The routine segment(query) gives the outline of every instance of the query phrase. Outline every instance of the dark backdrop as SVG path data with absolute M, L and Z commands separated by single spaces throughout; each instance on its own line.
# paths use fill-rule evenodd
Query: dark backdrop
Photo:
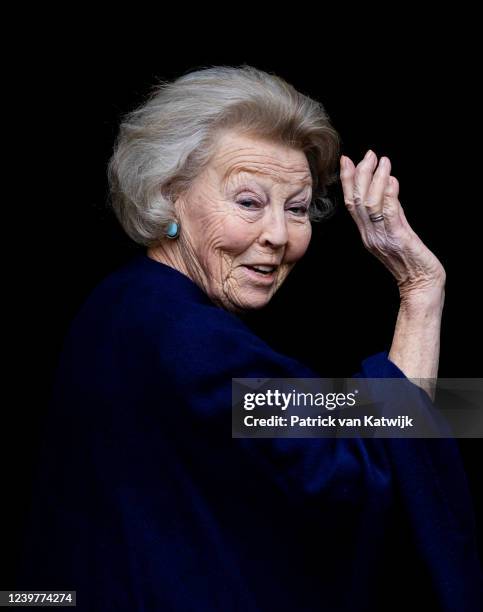
M 13 99 L 25 111 L 26 121 L 22 157 L 14 157 L 13 163 L 28 169 L 16 190 L 13 231 L 14 243 L 7 260 L 4 281 L 13 299 L 13 315 L 5 324 L 16 336 L 8 358 L 14 370 L 6 385 L 14 391 L 6 412 L 13 418 L 2 439 L 6 454 L 3 480 L 8 492 L 4 506 L 3 560 L 8 560 L 0 588 L 8 588 L 23 518 L 28 504 L 29 487 L 38 441 L 38 429 L 44 415 L 61 343 L 70 320 L 91 289 L 104 276 L 139 250 L 125 237 L 105 205 L 107 194 L 106 167 L 121 114 L 140 103 L 156 77 L 168 80 L 193 69 L 211 65 L 247 63 L 282 76 L 302 92 L 321 100 L 342 138 L 342 151 L 357 163 L 368 148 L 391 159 L 392 173 L 400 180 L 400 197 L 411 225 L 442 261 L 448 275 L 443 324 L 440 367 L 441 377 L 477 377 L 482 375 L 479 345 L 480 317 L 481 207 L 475 145 L 476 106 L 473 102 L 473 82 L 448 50 L 382 65 L 375 57 L 370 67 L 356 55 L 349 71 L 334 49 L 326 63 L 306 56 L 280 58 L 276 50 L 263 61 L 258 53 L 187 53 L 188 58 L 172 62 L 173 53 L 142 54 L 129 50 L 121 57 L 113 51 L 85 54 L 87 48 L 75 53 L 65 48 L 37 55 L 33 50 Z M 344 376 L 356 372 L 362 358 L 390 347 L 398 306 L 398 291 L 388 271 L 364 249 L 356 227 L 342 204 L 341 190 L 332 192 L 340 206 L 330 221 L 315 226 L 310 249 L 268 307 L 248 320 L 273 347 L 292 355 L 328 376 Z M 482 505 L 478 496 L 480 440 L 462 440 L 460 444 L 474 496 L 481 534 Z

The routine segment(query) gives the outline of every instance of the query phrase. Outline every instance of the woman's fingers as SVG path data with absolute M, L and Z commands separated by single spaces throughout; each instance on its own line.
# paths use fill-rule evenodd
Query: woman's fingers
M 382 214 L 384 203 L 384 196 L 387 185 L 388 186 L 391 168 L 390 160 L 386 157 L 381 157 L 379 164 L 372 178 L 372 182 L 371 182 L 364 199 L 364 206 L 370 221 L 370 216 Z
M 399 199 L 399 182 L 394 176 L 390 176 L 391 185 L 388 185 L 387 202 L 385 205 L 388 206 L 388 209 L 397 208 L 401 224 L 408 232 L 413 231 L 409 224 L 405 215 L 404 210 Z
M 355 170 L 353 185 L 353 198 L 355 211 L 361 221 L 367 229 L 369 221 L 367 206 L 367 198 L 373 178 L 373 173 L 377 163 L 377 157 L 370 149 L 361 162 L 357 166 Z
M 404 212 L 398 198 L 399 192 L 399 183 L 395 177 L 390 176 L 384 191 L 383 198 L 383 205 L 384 223 L 387 236 L 394 241 L 394 239 L 401 240 L 405 235 L 409 236 L 413 231 L 406 219 Z
M 382 157 L 376 170 L 364 199 L 363 209 L 364 211 L 364 219 L 366 226 L 366 236 L 367 246 L 371 247 L 376 244 L 382 244 L 386 239 L 385 210 L 385 196 L 389 181 L 391 166 L 390 160 L 386 157 Z
M 347 156 L 341 156 L 341 171 L 340 175 L 346 207 L 357 224 L 365 247 L 385 265 L 397 280 L 401 296 L 410 294 L 435 285 L 441 285 L 445 277 L 444 269 L 438 259 L 425 245 L 409 225 L 399 200 L 399 184 L 396 178 L 391 175 L 391 164 L 389 158 L 382 157 L 376 170 L 377 158 L 372 151 L 368 151 L 365 157 L 356 167 Z M 377 216 L 382 214 L 383 218 L 378 221 Z M 376 220 L 371 220 L 371 216 L 375 216 Z
M 341 156 L 340 161 L 341 168 L 340 171 L 340 178 L 343 190 L 345 204 L 347 209 L 356 223 L 362 235 L 364 231 L 364 223 L 359 214 L 354 199 L 354 178 L 356 173 L 356 169 L 351 159 L 346 156 Z
M 370 215 L 376 216 L 383 213 L 384 195 L 389 179 L 391 165 L 388 158 L 382 158 L 376 171 L 374 172 L 377 161 L 376 156 L 370 149 L 361 162 L 355 167 L 351 160 L 345 156 L 341 156 L 341 178 L 346 206 L 357 225 L 366 248 L 371 248 L 378 242 L 385 239 L 385 226 L 383 220 L 372 221 Z
M 391 176 L 391 161 L 386 157 L 382 157 L 376 170 L 373 174 L 373 166 L 377 158 L 373 152 L 369 150 L 364 158 L 356 167 L 347 156 L 341 156 L 341 170 L 340 175 L 346 207 L 357 224 L 364 240 L 370 243 L 375 242 L 370 238 L 383 238 L 387 230 L 396 233 L 402 228 L 412 232 L 398 198 L 399 192 L 399 184 L 396 178 Z M 372 222 L 369 215 L 376 215 L 384 214 L 384 220 Z

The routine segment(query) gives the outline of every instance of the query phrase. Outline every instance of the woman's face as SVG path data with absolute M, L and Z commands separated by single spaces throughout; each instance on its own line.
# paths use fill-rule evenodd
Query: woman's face
M 209 165 L 196 179 L 187 193 L 176 202 L 182 232 L 177 245 L 189 276 L 199 284 L 212 300 L 227 309 L 235 311 L 260 308 L 266 305 L 284 281 L 295 264 L 305 253 L 311 239 L 311 225 L 308 214 L 312 185 L 311 173 L 305 154 L 298 150 L 231 131 L 220 136 L 216 153 Z M 253 266 L 269 267 L 270 272 L 256 271 Z

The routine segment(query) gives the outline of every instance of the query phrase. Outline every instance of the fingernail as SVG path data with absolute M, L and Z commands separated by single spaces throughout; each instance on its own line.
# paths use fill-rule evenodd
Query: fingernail
M 345 157 L 343 156 L 340 157 L 341 168 L 343 168 L 344 169 L 346 165 Z
M 365 156 L 365 159 L 368 160 L 372 160 L 372 158 L 374 154 L 372 151 L 373 150 L 368 150 Z
M 382 157 L 379 162 L 379 166 L 382 168 L 386 167 L 387 163 L 387 158 L 383 157 Z

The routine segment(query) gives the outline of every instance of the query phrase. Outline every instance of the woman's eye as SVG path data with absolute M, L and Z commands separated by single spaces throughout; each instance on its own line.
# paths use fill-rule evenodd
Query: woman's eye
M 295 212 L 293 213 L 299 216 L 302 216 L 306 214 L 308 210 L 308 208 L 304 206 L 294 206 L 289 208 L 290 211 Z
M 244 199 L 237 202 L 240 206 L 246 209 L 256 210 L 261 206 L 259 202 L 255 200 L 251 199 Z M 300 206 L 293 206 L 288 209 L 296 216 L 305 216 L 307 213 L 309 207 L 302 205 Z
M 258 202 L 257 202 L 254 200 L 249 199 L 246 199 L 239 201 L 238 204 L 245 208 L 255 208 L 258 206 Z

